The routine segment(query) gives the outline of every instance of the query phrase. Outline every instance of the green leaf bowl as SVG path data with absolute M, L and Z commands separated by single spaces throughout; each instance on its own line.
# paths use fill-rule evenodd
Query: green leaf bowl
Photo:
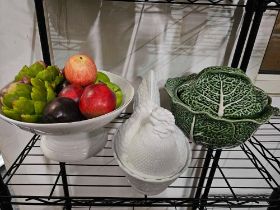
M 262 90 L 255 86 L 244 72 L 240 69 L 222 66 L 214 66 L 203 69 L 200 73 L 176 78 L 169 78 L 165 84 L 165 88 L 171 99 L 171 110 L 175 117 L 176 124 L 180 127 L 187 137 L 199 144 L 201 144 L 214 149 L 229 148 L 237 146 L 243 143 L 252 136 L 259 126 L 270 120 L 271 116 L 279 114 L 279 109 L 275 107 L 271 106 L 271 98 Z

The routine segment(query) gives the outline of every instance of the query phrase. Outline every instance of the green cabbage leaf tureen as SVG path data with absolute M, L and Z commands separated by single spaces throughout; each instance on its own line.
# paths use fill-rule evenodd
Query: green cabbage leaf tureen
M 168 79 L 165 85 L 165 87 L 172 100 L 172 111 L 175 117 L 176 123 L 190 139 L 197 143 L 205 145 L 211 148 L 226 148 L 238 146 L 251 137 L 258 127 L 268 121 L 272 115 L 278 115 L 279 109 L 271 106 L 271 99 L 264 91 L 253 85 L 251 81 L 242 70 L 229 67 L 217 66 L 215 67 L 209 67 L 203 70 L 198 74 L 192 74 L 188 76 Z

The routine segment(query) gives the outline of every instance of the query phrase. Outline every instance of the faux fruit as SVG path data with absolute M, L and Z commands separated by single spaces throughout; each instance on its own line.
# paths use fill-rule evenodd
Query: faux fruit
M 106 84 L 98 83 L 100 84 L 93 84 L 86 87 L 80 99 L 79 106 L 81 113 L 87 118 L 91 118 L 99 116 L 108 113 L 112 111 L 116 108 L 116 97 L 113 91 L 112 91 L 108 88 Z
M 51 102 L 45 107 L 42 119 L 42 122 L 47 123 L 62 123 L 69 122 L 80 121 L 84 119 L 83 115 L 81 114 L 77 104 L 75 101 L 69 98 L 62 97 L 58 97 Z
M 36 62 L 29 67 L 24 66 L 16 76 L 15 81 L 2 91 L 1 96 L 1 109 L 4 115 L 12 119 L 13 119 L 25 122 L 38 122 L 41 118 L 45 105 L 56 97 L 56 94 L 54 90 L 64 79 L 58 68 L 54 66 L 50 66 L 46 67 L 44 63 L 40 62 Z
M 28 81 L 28 79 L 36 77 L 36 76 L 39 72 L 44 70 L 46 67 L 46 66 L 43 61 L 40 61 L 36 62 L 28 67 L 26 65 L 22 67 L 22 68 L 18 74 L 16 75 L 15 80 L 15 81 L 19 81 L 23 80 Z
M 109 78 L 105 73 L 101 72 L 97 72 L 97 77 L 95 83 L 101 83 L 99 82 L 105 83 L 110 82 L 110 79 Z
M 78 102 L 83 92 L 83 88 L 81 86 L 73 84 L 69 84 L 71 85 L 68 85 L 61 90 L 58 95 L 60 97 L 64 97 L 69 98 L 75 101 L 76 102 Z
M 86 86 L 91 84 L 96 81 L 97 71 L 96 66 L 93 60 L 89 57 L 85 55 L 72 55 L 67 61 L 64 68 L 64 74 L 66 79 L 72 84 L 80 85 L 82 86 Z
M 121 88 L 117 85 L 116 84 L 111 82 L 107 82 L 106 85 L 115 93 L 116 97 L 116 108 L 118 108 L 122 103 L 123 94 Z
M 101 72 L 97 72 L 97 78 L 95 83 L 97 84 L 98 83 L 104 83 L 115 93 L 116 97 L 116 108 L 118 108 L 122 103 L 123 94 L 121 88 L 117 85 L 115 83 L 111 82 L 109 78 L 105 73 Z
M 121 88 L 110 80 L 106 73 L 102 72 L 97 72 L 96 66 L 93 60 L 85 55 L 80 54 L 69 57 L 62 71 L 55 66 L 46 66 L 41 60 L 29 66 L 23 66 L 16 76 L 13 82 L 11 83 L 0 92 L 0 105 L 1 113 L 10 118 L 19 121 L 36 123 L 47 122 L 53 123 L 58 122 L 70 122 L 99 116 L 110 112 L 121 106 L 123 99 L 123 94 Z M 70 102 L 64 100 L 68 100 L 64 98 L 70 99 Z M 76 102 L 75 106 L 72 102 Z
M 64 80 L 63 82 L 58 85 L 55 89 L 56 92 L 58 93 L 64 88 L 70 84 L 67 80 Z

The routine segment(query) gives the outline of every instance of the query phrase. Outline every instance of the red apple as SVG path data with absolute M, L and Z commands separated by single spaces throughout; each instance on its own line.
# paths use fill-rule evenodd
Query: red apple
M 76 102 L 78 102 L 83 92 L 83 88 L 79 85 L 71 84 L 69 85 L 68 85 L 61 90 L 58 95 L 60 97 L 64 97 L 69 98 L 75 101 Z
M 112 111 L 116 108 L 116 97 L 114 93 L 108 88 L 106 84 L 100 83 L 98 84 L 94 84 L 87 86 L 84 90 L 79 102 L 79 107 L 82 114 L 87 118 L 91 118 L 99 116 L 108 113 Z
M 72 55 L 66 62 L 64 69 L 64 74 L 66 78 L 70 83 L 83 86 L 86 86 L 95 82 L 97 74 L 97 69 L 95 64 L 93 60 L 89 57 L 85 55 Z

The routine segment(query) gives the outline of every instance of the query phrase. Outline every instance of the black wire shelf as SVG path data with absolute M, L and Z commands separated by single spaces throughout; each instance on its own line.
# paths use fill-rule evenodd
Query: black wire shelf
M 245 7 L 248 0 L 247 1 L 231 0 L 105 0 L 107 1 L 126 2 L 144 3 L 157 4 L 165 4 L 165 3 L 177 5 L 192 5 L 219 6 L 239 7 Z M 264 10 L 269 9 L 280 9 L 280 1 L 278 0 L 262 0 L 258 3 L 263 4 L 262 6 Z
M 12 187 L 27 188 L 40 192 L 45 192 L 38 195 L 27 193 L 23 195 L 1 195 L 0 200 L 7 200 L 13 205 L 31 205 L 68 206 L 66 209 L 85 206 L 113 206 L 126 207 L 130 206 L 139 207 L 193 207 L 201 209 L 207 209 L 207 207 L 239 208 L 257 208 L 280 205 L 280 199 L 270 194 L 278 192 L 280 180 L 280 117 L 275 117 L 268 123 L 260 127 L 253 137 L 240 147 L 224 149 L 222 153 L 215 149 L 210 156 L 208 150 L 191 142 L 193 155 L 191 164 L 188 171 L 181 176 L 161 194 L 154 196 L 148 196 L 140 194 L 133 189 L 114 160 L 112 148 L 112 137 L 119 127 L 131 115 L 126 113 L 121 115 L 105 128 L 109 129 L 108 141 L 103 151 L 84 163 L 59 163 L 45 159 L 40 149 L 40 136 L 35 134 L 3 177 L 5 186 Z M 47 167 L 51 169 L 52 173 L 37 169 L 40 167 Z M 205 161 L 209 161 L 206 173 L 202 174 L 206 167 Z M 218 153 L 220 157 L 219 162 L 214 160 Z M 206 183 L 198 184 L 203 177 Z M 212 170 L 216 161 L 216 172 Z M 88 193 L 90 187 L 92 194 Z M 33 156 L 37 156 L 36 161 Z

